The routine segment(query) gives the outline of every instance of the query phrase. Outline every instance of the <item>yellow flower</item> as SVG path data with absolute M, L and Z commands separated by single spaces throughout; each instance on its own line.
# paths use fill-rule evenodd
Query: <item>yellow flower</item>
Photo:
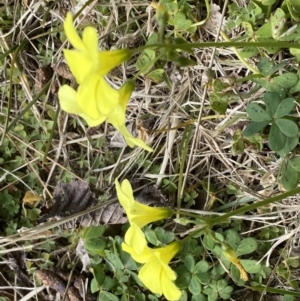
M 142 253 L 137 253 L 133 247 L 123 243 L 122 248 L 125 252 L 129 253 L 135 261 L 140 263 L 144 263 L 143 267 L 139 271 L 138 277 L 147 288 L 154 293 L 159 295 L 163 294 L 167 300 L 177 300 L 181 297 L 181 292 L 176 286 L 173 282 L 176 278 L 176 274 L 168 265 L 170 261 L 181 248 L 181 244 L 178 242 L 174 242 L 169 245 L 165 247 L 153 249 L 146 246 Z M 144 236 L 145 244 L 146 242 L 145 238 Z
M 108 51 L 98 51 L 98 42 L 96 29 L 92 27 L 86 27 L 83 32 L 81 40 L 73 24 L 72 14 L 68 12 L 64 24 L 64 30 L 69 41 L 76 50 L 70 50 L 64 49 L 64 55 L 68 65 L 78 84 L 82 83 L 85 77 L 91 73 L 96 72 L 99 76 L 103 76 L 117 66 L 131 57 L 132 53 L 129 49 L 124 49 Z
M 141 253 L 143 251 L 147 244 L 142 231 L 141 228 L 150 223 L 163 219 L 167 218 L 173 215 L 172 209 L 164 208 L 156 208 L 145 205 L 138 202 L 134 200 L 132 188 L 128 180 L 124 180 L 121 185 L 116 178 L 115 182 L 117 194 L 119 200 L 127 215 L 129 222 L 131 226 L 128 230 L 125 235 L 125 242 L 136 250 L 137 253 Z
M 125 125 L 126 114 L 126 107 L 134 87 L 134 83 L 131 81 L 126 82 L 119 90 L 112 88 L 103 77 L 94 72 L 86 76 L 84 80 L 79 86 L 77 93 L 74 89 L 67 85 L 63 85 L 58 91 L 58 95 L 61 107 L 65 111 L 72 114 L 77 114 L 83 118 L 91 127 L 99 125 L 106 120 L 122 133 L 127 143 L 130 147 L 137 145 L 149 151 L 154 151 L 140 139 L 134 137 L 130 134 Z

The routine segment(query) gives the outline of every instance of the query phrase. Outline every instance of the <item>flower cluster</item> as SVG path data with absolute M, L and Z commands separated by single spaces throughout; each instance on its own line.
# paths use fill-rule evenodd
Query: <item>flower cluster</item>
M 122 244 L 122 249 L 130 254 L 135 261 L 144 264 L 140 270 L 138 276 L 144 285 L 152 292 L 160 295 L 163 294 L 167 300 L 178 300 L 182 294 L 173 282 L 176 278 L 176 274 L 168 265 L 171 260 L 181 248 L 181 243 L 176 241 L 165 247 L 159 248 L 149 248 L 144 234 L 141 228 L 150 223 L 172 216 L 173 212 L 167 208 L 154 208 L 140 203 L 134 200 L 132 188 L 128 180 L 124 180 L 121 185 L 116 178 L 115 182 L 118 198 L 126 213 L 130 224 L 130 227 L 125 235 L 125 243 Z M 157 275 L 157 277 L 153 277 L 153 275 Z
M 68 13 L 65 20 L 64 25 L 65 34 L 75 50 L 70 50 L 64 49 L 64 55 L 67 63 L 78 84 L 79 84 L 77 91 L 67 85 L 63 85 L 59 90 L 58 95 L 61 107 L 65 111 L 69 113 L 76 114 L 85 119 L 89 126 L 96 126 L 102 123 L 106 120 L 122 133 L 127 143 L 130 147 L 137 145 L 151 152 L 153 150 L 140 139 L 134 137 L 130 134 L 125 125 L 125 113 L 127 104 L 134 89 L 134 81 L 127 81 L 119 90 L 112 88 L 103 77 L 111 70 L 130 58 L 132 53 L 129 49 L 124 49 L 109 51 L 99 51 L 98 46 L 97 31 L 91 27 L 85 27 L 81 39 L 74 27 L 73 22 L 72 15 Z

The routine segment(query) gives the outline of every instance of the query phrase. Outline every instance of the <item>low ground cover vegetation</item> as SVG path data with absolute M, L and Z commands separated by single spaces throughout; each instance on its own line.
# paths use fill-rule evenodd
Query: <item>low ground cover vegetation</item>
M 299 206 L 298 202 L 300 170 L 299 144 L 300 40 L 300 5 L 297 0 L 258 0 L 226 1 L 162 0 L 158 2 L 134 1 L 31 1 L 1 1 L 0 16 L 1 137 L 0 142 L 0 301 L 15 300 L 97 300 L 101 301 L 150 300 L 210 301 L 221 300 L 299 300 Z

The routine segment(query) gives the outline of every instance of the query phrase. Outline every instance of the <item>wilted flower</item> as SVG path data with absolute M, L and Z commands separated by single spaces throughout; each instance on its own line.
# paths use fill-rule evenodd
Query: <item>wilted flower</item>
M 167 300 L 180 300 L 181 292 L 176 286 L 173 282 L 176 278 L 176 273 L 169 267 L 169 263 L 176 253 L 180 251 L 181 247 L 180 242 L 174 242 L 165 247 L 152 249 L 146 246 L 141 253 L 137 253 L 133 247 L 125 243 L 122 244 L 122 249 L 126 252 L 130 254 L 135 261 L 144 264 L 140 270 L 138 276 L 141 281 L 148 289 L 154 293 L 159 295 L 163 294 Z M 145 236 L 143 238 L 146 244 Z
M 72 14 L 68 12 L 64 24 L 64 28 L 67 38 L 75 49 L 73 50 L 64 49 L 64 55 L 68 65 L 78 84 L 82 83 L 85 77 L 92 73 L 96 72 L 98 76 L 104 76 L 111 70 L 131 57 L 132 53 L 129 49 L 123 49 L 107 51 L 98 51 L 98 45 L 97 32 L 95 28 L 89 26 L 84 29 L 81 40 L 73 24 Z
M 115 182 L 117 193 L 118 198 L 127 215 L 129 222 L 131 226 L 128 230 L 125 235 L 125 243 L 133 247 L 137 253 L 141 253 L 146 246 L 146 241 L 142 232 L 141 228 L 150 223 L 163 219 L 167 218 L 173 215 L 173 211 L 167 208 L 163 208 L 151 207 L 140 203 L 134 200 L 132 188 L 128 180 L 124 180 L 120 186 L 120 184 L 116 178 Z
M 248 277 L 247 273 L 241 264 L 240 261 L 236 255 L 235 251 L 229 246 L 227 244 L 223 243 L 222 245 L 223 253 L 227 260 L 229 260 L 232 264 L 236 266 L 240 272 L 241 277 L 244 281 L 248 281 Z

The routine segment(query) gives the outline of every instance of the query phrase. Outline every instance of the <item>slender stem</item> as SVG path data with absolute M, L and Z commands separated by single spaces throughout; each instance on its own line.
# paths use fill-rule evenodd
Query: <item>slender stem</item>
M 250 70 L 255 74 L 260 74 L 259 70 L 254 67 L 247 62 L 241 55 L 237 48 L 238 47 L 232 47 L 236 55 L 239 59 L 245 66 L 246 67 Z M 221 31 L 220 32 L 222 36 L 226 42 L 230 42 L 230 40 L 228 36 L 227 36 L 225 32 Z
M 300 49 L 300 43 L 294 43 L 281 41 L 267 42 L 233 42 L 211 42 L 189 43 L 184 43 L 186 44 L 180 43 L 181 44 L 175 43 L 158 43 L 147 45 L 134 49 L 132 53 L 139 53 L 145 49 L 161 48 L 172 49 L 179 49 L 187 51 L 191 51 L 195 48 L 199 48 L 220 47 L 268 47 L 287 48 L 291 48 Z
M 254 203 L 250 205 L 242 207 L 238 209 L 220 216 L 209 219 L 206 221 L 212 226 L 221 223 L 225 221 L 232 216 L 241 214 L 269 204 L 274 203 L 281 200 L 291 196 L 293 196 L 299 193 L 300 193 L 300 187 L 299 187 L 292 190 L 273 197 L 271 198 L 266 199 L 262 201 Z

